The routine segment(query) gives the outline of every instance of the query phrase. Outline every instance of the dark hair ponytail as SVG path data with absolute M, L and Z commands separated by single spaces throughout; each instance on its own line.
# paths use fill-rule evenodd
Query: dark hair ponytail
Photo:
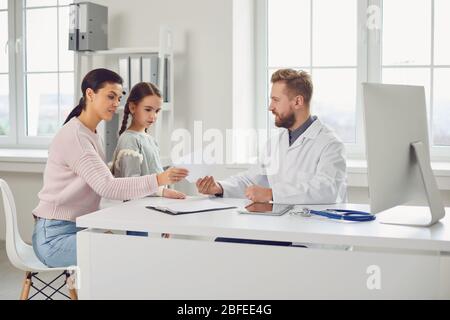
M 64 126 L 71 118 L 75 117 L 78 117 L 81 113 L 84 108 L 85 110 L 85 106 L 84 97 L 82 97 L 79 102 L 79 103 L 71 112 L 67 118 L 64 123 Z
M 133 87 L 130 93 L 124 108 L 124 115 L 121 128 L 118 135 L 121 135 L 127 128 L 128 119 L 130 112 L 129 106 L 131 102 L 132 103 L 138 104 L 142 99 L 148 96 L 152 96 L 156 95 L 157 97 L 162 98 L 162 95 L 158 87 L 152 83 L 144 82 L 140 82 Z
M 86 91 L 89 87 L 96 93 L 108 83 L 117 84 L 123 85 L 123 79 L 116 73 L 110 70 L 101 68 L 99 69 L 95 69 L 89 72 L 84 78 L 81 85 L 82 97 L 79 103 L 71 112 L 65 121 L 64 125 L 68 122 L 74 117 L 78 117 L 82 111 L 86 109 Z

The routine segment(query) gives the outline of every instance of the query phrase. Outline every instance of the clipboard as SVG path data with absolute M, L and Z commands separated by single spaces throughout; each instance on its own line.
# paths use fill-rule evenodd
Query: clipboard
M 207 209 L 198 210 L 184 211 L 174 210 L 167 207 L 157 206 L 146 206 L 147 209 L 155 210 L 161 212 L 166 213 L 172 215 L 180 215 L 198 213 L 206 212 L 219 211 L 229 209 L 233 209 L 237 207 L 232 206 L 226 207 Z
M 179 215 L 206 212 L 223 210 L 237 208 L 231 205 L 214 201 L 207 199 L 201 199 L 203 200 L 188 201 L 180 200 L 182 201 L 171 203 L 166 205 L 162 205 L 146 206 L 147 209 L 155 210 L 161 212 L 173 215 Z

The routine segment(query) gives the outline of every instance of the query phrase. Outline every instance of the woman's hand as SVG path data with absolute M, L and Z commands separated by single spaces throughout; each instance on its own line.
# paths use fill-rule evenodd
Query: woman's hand
M 162 196 L 165 198 L 174 199 L 185 199 L 186 197 L 186 195 L 184 193 L 171 189 L 164 188 Z
M 181 168 L 175 168 L 173 167 L 168 169 L 162 173 L 157 175 L 157 179 L 158 183 L 159 186 L 172 184 L 177 183 L 184 179 L 189 174 L 188 170 Z

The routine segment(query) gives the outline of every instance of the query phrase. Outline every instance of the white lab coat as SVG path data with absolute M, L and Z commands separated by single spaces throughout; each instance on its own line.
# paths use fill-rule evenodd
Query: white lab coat
M 252 166 L 248 171 L 219 182 L 224 190 L 224 197 L 245 198 L 245 191 L 248 186 L 257 185 L 272 189 L 274 203 L 297 204 L 330 204 L 346 202 L 346 170 L 345 149 L 343 143 L 336 137 L 334 133 L 317 119 L 290 147 L 288 129 L 282 129 L 269 140 L 264 154 L 259 157 L 258 164 Z

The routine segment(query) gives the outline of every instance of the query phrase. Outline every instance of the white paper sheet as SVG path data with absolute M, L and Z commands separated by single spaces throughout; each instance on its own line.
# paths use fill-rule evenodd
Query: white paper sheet
M 191 183 L 196 183 L 198 179 L 208 176 L 212 175 L 211 168 L 207 165 L 188 165 L 184 164 L 180 166 L 188 170 L 189 174 L 186 178 L 187 181 Z
M 213 175 L 213 170 L 211 165 L 204 164 L 200 163 L 196 163 L 196 159 L 201 159 L 201 153 L 197 153 L 195 152 L 173 161 L 175 167 L 184 168 L 188 170 L 190 174 L 186 178 L 187 181 L 191 183 L 196 183 L 198 179 L 204 178 L 204 177 Z

